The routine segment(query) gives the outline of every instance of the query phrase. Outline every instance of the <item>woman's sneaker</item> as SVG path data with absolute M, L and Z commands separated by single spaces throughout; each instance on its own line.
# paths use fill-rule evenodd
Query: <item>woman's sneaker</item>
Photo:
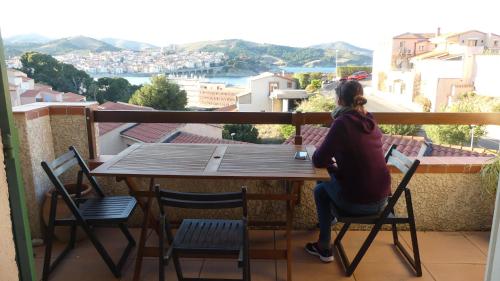
M 305 250 L 310 254 L 316 256 L 318 256 L 322 262 L 328 263 L 333 261 L 334 259 L 331 249 L 327 249 L 321 250 L 320 249 L 317 242 L 313 243 L 307 243 L 305 247 Z

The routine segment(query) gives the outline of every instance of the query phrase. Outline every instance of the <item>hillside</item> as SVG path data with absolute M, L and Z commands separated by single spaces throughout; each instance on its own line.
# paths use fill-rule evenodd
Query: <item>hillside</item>
M 373 55 L 373 51 L 368 49 L 361 48 L 353 45 L 346 42 L 340 41 L 335 41 L 337 42 L 326 43 L 310 46 L 310 48 L 315 48 L 327 50 L 336 50 L 349 52 L 353 53 L 367 56 L 371 56 Z
M 64 54 L 70 52 L 86 52 L 90 51 L 94 52 L 111 51 L 119 51 L 120 49 L 104 42 L 89 37 L 81 36 L 77 36 L 75 37 L 71 37 L 54 40 L 46 43 L 24 43 L 6 44 L 5 49 L 6 55 L 9 56 L 20 55 L 28 51 L 35 51 L 51 55 L 55 55 Z
M 298 66 L 335 66 L 335 50 L 326 47 L 324 48 L 319 47 L 315 48 L 301 48 L 269 44 L 263 44 L 236 39 L 229 39 L 227 40 L 197 42 L 179 46 L 181 49 L 193 51 L 223 52 L 228 56 L 230 60 L 243 61 L 257 61 L 260 66 L 265 67 L 262 61 L 265 57 L 268 64 L 275 65 Z M 342 42 L 344 47 L 339 49 L 338 60 L 344 64 L 370 65 L 372 61 L 371 51 Z
M 24 34 L 12 36 L 4 39 L 4 44 L 15 44 L 34 43 L 40 44 L 45 43 L 51 41 L 51 39 L 47 37 L 35 33 L 31 33 L 29 34 Z
M 136 51 L 140 51 L 151 48 L 158 48 L 158 47 L 148 43 L 141 42 L 122 39 L 112 38 L 102 38 L 101 41 L 102 41 L 120 49 L 126 49 Z

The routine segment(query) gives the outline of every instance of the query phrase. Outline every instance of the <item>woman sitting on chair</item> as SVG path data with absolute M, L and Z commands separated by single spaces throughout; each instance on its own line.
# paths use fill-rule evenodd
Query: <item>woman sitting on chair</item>
M 315 152 L 312 159 L 315 166 L 321 168 L 328 168 L 332 180 L 318 183 L 314 190 L 314 196 L 317 209 L 320 231 L 318 242 L 306 244 L 306 251 L 313 255 L 318 256 L 322 262 L 329 262 L 333 261 L 331 246 L 331 225 L 334 218 L 331 209 L 331 203 L 344 214 L 355 216 L 377 214 L 387 205 L 387 198 L 390 194 L 390 174 L 386 165 L 382 145 L 382 134 L 373 116 L 363 108 L 367 101 L 363 94 L 363 87 L 358 81 L 347 81 L 340 84 L 336 89 L 337 107 L 332 114 L 334 120 L 322 144 Z

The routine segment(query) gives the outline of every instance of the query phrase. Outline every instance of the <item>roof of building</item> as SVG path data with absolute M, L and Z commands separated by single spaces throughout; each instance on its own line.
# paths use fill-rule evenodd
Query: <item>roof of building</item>
M 43 89 L 30 89 L 32 90 L 28 90 L 21 94 L 21 97 L 35 97 L 39 95 L 42 90 Z
M 121 135 L 128 137 L 147 143 L 156 143 L 161 141 L 166 138 L 173 133 L 177 131 L 181 127 L 185 124 L 173 123 L 140 123 L 133 126 L 122 131 Z
M 305 90 L 294 90 L 296 89 L 290 90 L 292 89 L 288 90 L 284 89 L 286 90 L 275 90 L 271 93 L 271 97 L 273 98 L 282 99 L 305 99 L 309 96 Z
M 119 102 L 107 102 L 102 104 L 97 107 L 98 110 L 153 110 L 152 108 L 135 105 Z M 126 123 L 98 123 L 99 132 L 99 136 L 101 136 L 125 124 Z
M 34 89 L 45 89 L 52 90 L 52 87 L 48 85 L 37 83 L 34 84 Z
M 100 110 L 154 110 L 153 108 L 149 107 L 142 106 L 136 105 L 120 102 L 114 102 L 108 101 L 98 106 L 99 111 Z
M 68 92 L 63 94 L 63 101 L 66 102 L 76 102 L 85 101 L 86 99 L 86 97 L 82 95 L 77 94 L 70 92 Z
M 429 39 L 435 36 L 437 34 L 433 33 L 417 33 L 407 32 L 393 37 L 393 39 Z
M 215 109 L 214 111 L 217 112 L 233 112 L 237 111 L 237 107 L 234 103 L 233 105 L 231 105 Z
M 168 139 L 166 142 L 173 143 L 177 143 L 210 144 L 243 144 L 246 142 L 234 141 L 225 139 L 221 139 L 203 136 L 193 134 L 184 132 L 177 132 L 173 137 Z
M 288 77 L 284 76 L 269 72 L 265 72 L 255 76 L 251 77 L 250 80 L 252 81 L 261 79 L 265 78 L 274 77 L 280 78 L 291 81 L 295 81 L 293 79 Z
M 427 142 L 424 137 L 418 136 L 412 136 L 390 135 L 384 134 L 382 139 L 383 149 L 385 152 L 391 145 L 396 144 L 398 145 L 397 149 L 408 157 L 416 157 L 423 154 L 425 156 L 447 156 L 462 157 L 472 156 L 476 157 L 485 156 L 489 154 L 482 152 L 472 151 L 464 148 L 434 144 Z M 317 147 L 322 143 L 325 137 L 328 132 L 329 128 L 307 125 L 301 127 L 302 143 L 305 145 L 313 145 Z M 293 136 L 284 142 L 286 144 L 294 144 L 294 138 Z

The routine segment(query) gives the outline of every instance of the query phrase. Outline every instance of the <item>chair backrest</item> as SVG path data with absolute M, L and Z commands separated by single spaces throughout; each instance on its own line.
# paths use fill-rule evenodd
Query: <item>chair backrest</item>
M 239 208 L 243 208 L 243 216 L 246 217 L 247 213 L 246 187 L 242 187 L 241 192 L 213 193 L 195 193 L 179 192 L 168 190 L 163 190 L 159 188 L 159 185 L 155 185 L 155 191 L 161 213 L 164 214 L 163 206 L 167 206 L 180 208 L 199 209 L 218 209 Z
M 84 174 L 95 191 L 100 197 L 104 197 L 104 194 L 98 184 L 94 177 L 90 175 L 90 171 L 78 152 L 72 145 L 68 152 L 49 163 L 42 161 L 41 165 L 44 170 L 56 189 L 57 193 L 61 195 L 63 199 L 68 206 L 74 213 L 77 212 L 77 206 L 66 189 L 60 178 L 60 175 L 78 165 L 79 169 L 77 175 L 77 199 L 80 193 Z
M 386 159 L 387 163 L 392 165 L 398 169 L 404 175 L 402 179 L 398 185 L 395 191 L 389 200 L 387 206 L 382 213 L 381 217 L 386 217 L 391 211 L 394 207 L 402 193 L 404 192 L 409 194 L 408 184 L 420 163 L 419 159 L 412 160 L 397 150 L 397 145 L 392 145 L 390 149 L 386 152 Z

